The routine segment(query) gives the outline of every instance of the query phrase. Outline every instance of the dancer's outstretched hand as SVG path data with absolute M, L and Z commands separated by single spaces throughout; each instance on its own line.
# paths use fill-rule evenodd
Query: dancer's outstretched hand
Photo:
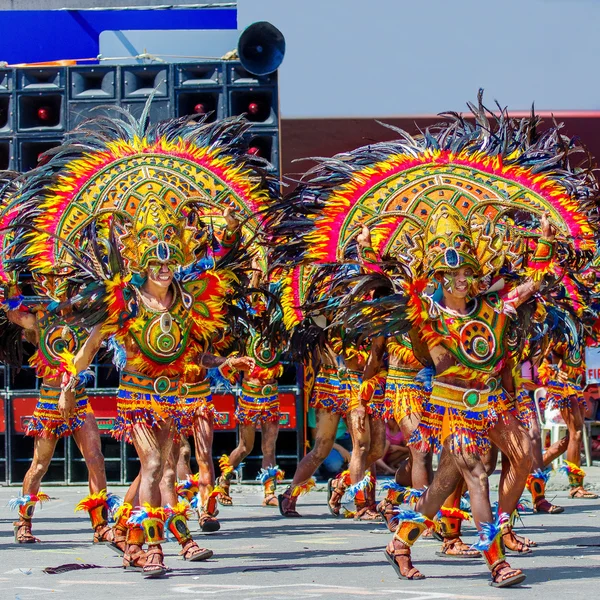
M 356 237 L 357 242 L 360 246 L 364 248 L 368 248 L 372 247 L 372 243 L 370 231 L 367 226 L 363 226 L 360 234 Z
M 546 210 L 542 216 L 540 222 L 542 237 L 550 241 L 553 241 L 555 237 L 555 228 L 551 224 L 549 220 L 549 214 Z
M 255 362 L 253 358 L 249 357 L 238 357 L 236 358 L 232 358 L 228 361 L 231 367 L 239 371 L 248 372 L 253 370 L 255 366 Z
M 223 212 L 223 217 L 225 218 L 227 230 L 233 232 L 237 230 L 239 226 L 239 222 L 234 213 L 234 209 L 230 207 L 226 207 Z

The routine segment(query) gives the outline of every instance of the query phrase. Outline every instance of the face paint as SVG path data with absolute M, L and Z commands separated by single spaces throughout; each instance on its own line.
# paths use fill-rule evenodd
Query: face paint
M 443 277 L 443 285 L 444 289 L 451 293 L 453 291 L 454 287 L 454 277 L 449 273 L 444 272 Z
M 152 275 L 156 278 L 159 274 L 163 266 L 166 266 L 173 275 L 176 272 L 178 264 L 171 262 L 167 263 L 154 263 L 149 265 L 149 269 Z
M 476 279 L 475 275 L 469 270 L 461 275 L 460 271 L 447 271 L 443 272 L 442 284 L 444 289 L 448 292 L 451 293 L 455 292 L 457 287 L 456 282 L 458 278 L 462 280 L 466 283 L 467 289 L 471 290 Z

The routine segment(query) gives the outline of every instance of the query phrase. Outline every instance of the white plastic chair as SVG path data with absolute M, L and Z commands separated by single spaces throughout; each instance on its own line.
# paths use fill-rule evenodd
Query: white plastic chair
M 554 422 L 552 413 L 557 411 L 551 411 L 547 409 L 542 417 L 539 405 L 539 401 L 543 398 L 545 398 L 546 392 L 544 388 L 538 388 L 534 394 L 534 398 L 539 417 L 542 424 L 542 440 L 545 440 L 546 431 L 550 433 L 550 443 L 551 445 L 563 438 L 567 433 L 567 425 L 561 422 Z M 586 463 L 587 468 L 592 465 L 591 450 L 591 422 L 584 420 L 584 426 L 582 430 L 582 438 Z M 555 469 L 564 462 L 564 454 L 555 459 L 552 464 Z

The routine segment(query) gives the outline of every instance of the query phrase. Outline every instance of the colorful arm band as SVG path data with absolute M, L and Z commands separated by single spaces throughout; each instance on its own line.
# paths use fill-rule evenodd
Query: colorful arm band
M 381 272 L 381 268 L 378 264 L 381 260 L 379 255 L 375 251 L 372 247 L 368 246 L 367 247 L 359 246 L 359 261 L 363 267 L 369 271 Z
M 555 251 L 553 242 L 543 238 L 539 238 L 535 251 L 529 259 L 526 271 L 527 275 L 538 282 L 545 274 L 555 273 L 557 264 L 554 258 Z

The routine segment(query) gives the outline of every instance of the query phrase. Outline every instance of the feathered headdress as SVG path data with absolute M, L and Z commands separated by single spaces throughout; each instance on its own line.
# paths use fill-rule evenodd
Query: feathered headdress
M 481 91 L 476 105 L 469 104 L 475 123 L 456 113 L 443 114 L 449 121 L 431 127 L 417 137 L 392 127 L 400 135 L 398 140 L 370 145 L 321 161 L 307 173 L 298 187 L 277 209 L 278 217 L 273 218 L 273 235 L 279 254 L 278 264 L 312 263 L 326 267 L 356 260 L 356 238 L 364 225 L 370 229 L 374 250 L 385 266 L 401 263 L 409 267 L 414 276 L 420 276 L 431 264 L 427 251 L 437 236 L 427 228 L 442 214 L 452 219 L 453 236 L 461 233 L 464 239 L 446 239 L 443 253 L 439 238 L 435 254 L 437 260 L 450 245 L 458 242 L 458 257 L 450 250 L 447 255 L 451 262 L 473 251 L 484 273 L 498 269 L 504 255 L 521 268 L 526 268 L 532 256 L 532 242 L 540 236 L 540 218 L 546 212 L 557 233 L 560 262 L 568 268 L 580 268 L 594 255 L 598 230 L 598 186 L 589 161 L 578 165 L 574 157 L 587 153 L 577 140 L 564 137 L 557 126 L 540 131 L 540 118 L 535 115 L 519 120 L 510 118 L 504 111 L 494 114 L 483 107 Z M 276 242 L 293 236 L 297 239 L 289 247 Z
M 173 259 L 182 264 L 194 262 L 194 251 L 203 238 L 196 232 L 214 224 L 211 220 L 229 207 L 234 209 L 243 222 L 247 237 L 260 230 L 261 212 L 275 195 L 274 179 L 269 165 L 260 159 L 247 154 L 243 136 L 250 125 L 242 118 L 233 118 L 210 124 L 198 123 L 186 118 L 178 118 L 152 125 L 147 120 L 150 98 L 139 122 L 129 112 L 106 106 L 107 114 L 84 122 L 70 134 L 62 145 L 48 153 L 44 164 L 26 175 L 18 200 L 21 206 L 17 231 L 17 255 L 26 260 L 26 265 L 31 271 L 54 272 L 82 261 L 94 239 L 107 240 L 111 228 L 115 228 L 125 247 L 125 255 L 133 271 L 143 269 L 148 261 Z

